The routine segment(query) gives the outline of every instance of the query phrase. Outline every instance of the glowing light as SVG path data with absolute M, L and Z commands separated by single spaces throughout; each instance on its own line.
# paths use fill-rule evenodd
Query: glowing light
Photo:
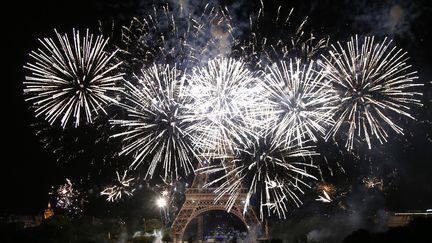
M 157 199 L 156 204 L 159 208 L 163 208 L 167 206 L 167 202 L 165 198 L 161 197 Z

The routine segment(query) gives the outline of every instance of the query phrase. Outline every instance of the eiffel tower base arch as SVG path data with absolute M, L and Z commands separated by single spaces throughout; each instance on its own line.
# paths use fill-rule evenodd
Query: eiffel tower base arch
M 229 212 L 224 208 L 230 196 L 224 196 L 215 202 L 216 195 L 214 192 L 215 188 L 193 188 L 187 188 L 185 194 L 186 198 L 184 203 L 173 223 L 171 229 L 172 236 L 175 243 L 182 242 L 184 233 L 188 224 L 199 215 L 209 211 L 218 210 Z M 243 215 L 243 210 L 246 197 L 246 189 L 241 189 L 240 195 L 235 202 L 229 213 L 231 213 L 238 217 L 246 226 L 250 234 L 256 234 L 256 227 L 260 224 L 252 208 L 247 208 L 246 212 Z

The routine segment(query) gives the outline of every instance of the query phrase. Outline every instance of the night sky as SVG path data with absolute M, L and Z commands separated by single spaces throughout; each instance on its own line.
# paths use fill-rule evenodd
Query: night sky
M 390 172 L 395 172 L 391 187 L 384 195 L 384 207 L 392 211 L 415 210 L 424 210 L 432 207 L 432 91 L 430 82 L 432 78 L 432 38 L 431 27 L 432 6 L 429 0 L 372 1 L 361 0 L 353 1 L 320 0 L 312 1 L 287 1 L 263 1 L 268 9 L 276 9 L 276 3 L 283 4 L 285 12 L 294 7 L 296 21 L 300 22 L 301 16 L 309 16 L 309 29 L 319 36 L 331 36 L 330 43 L 348 40 L 351 35 L 356 34 L 362 35 L 373 34 L 380 40 L 387 36 L 393 38 L 398 46 L 409 52 L 411 62 L 419 77 L 418 82 L 426 84 L 421 90 L 423 107 L 414 107 L 413 112 L 418 121 L 404 120 L 403 125 L 406 136 L 398 136 L 392 131 L 388 144 L 374 146 L 371 150 L 360 150 L 360 159 L 354 159 L 347 155 L 345 159 L 348 182 L 358 182 L 365 174 L 370 173 L 387 178 Z M 22 82 L 26 73 L 22 67 L 28 60 L 28 53 L 38 47 L 37 37 L 54 37 L 54 27 L 61 33 L 71 33 L 73 27 L 82 31 L 88 28 L 97 34 L 100 19 L 104 25 L 114 20 L 117 26 L 127 24 L 133 16 L 139 16 L 146 12 L 154 1 L 123 1 L 118 5 L 114 0 L 87 1 L 79 0 L 62 2 L 52 1 L 32 1 L 28 3 L 16 2 L 12 8 L 3 8 L 11 17 L 3 22 L 3 37 L 6 41 L 2 48 L 3 109 L 2 118 L 4 132 L 1 181 L 2 191 L 2 214 L 14 213 L 19 214 L 41 213 L 46 205 L 51 186 L 64 183 L 66 177 L 82 178 L 88 185 L 93 180 L 87 178 L 86 164 L 98 150 L 86 152 L 86 157 L 67 163 L 56 161 L 56 155 L 51 154 L 50 147 L 44 150 L 44 145 L 36 135 L 34 124 L 38 121 L 24 99 Z M 221 5 L 227 5 L 228 9 L 232 9 L 237 21 L 242 21 L 247 12 L 254 11 L 260 6 L 260 1 L 221 1 Z M 87 132 L 77 131 L 80 137 L 92 139 L 92 130 Z M 140 205 L 144 201 L 134 198 L 133 206 Z M 360 194 L 351 196 L 351 200 L 362 200 Z M 397 28 L 390 28 L 388 23 L 398 22 Z M 188 6 L 195 6 L 192 0 Z M 103 146 L 102 151 L 110 150 Z M 396 19 L 402 13 L 403 18 Z M 105 208 L 107 203 L 101 202 Z

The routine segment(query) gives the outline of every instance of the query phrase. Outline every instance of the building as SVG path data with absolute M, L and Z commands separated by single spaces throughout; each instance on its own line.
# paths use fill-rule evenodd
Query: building
M 43 217 L 45 219 L 47 219 L 53 216 L 54 214 L 54 212 L 49 201 L 48 200 L 48 205 L 47 209 L 45 209 Z
M 42 221 L 42 217 L 39 215 L 40 216 L 28 215 L 9 215 L 9 216 L 1 218 L 0 219 L 0 223 L 3 224 L 12 224 L 16 226 L 16 229 L 22 229 L 35 227 L 40 225 Z
M 393 213 L 389 215 L 388 222 L 388 226 L 391 227 L 399 227 L 408 225 L 410 222 L 416 218 L 432 218 L 432 212 L 428 211 L 423 212 L 421 211 L 416 211 L 412 212 L 405 212 Z

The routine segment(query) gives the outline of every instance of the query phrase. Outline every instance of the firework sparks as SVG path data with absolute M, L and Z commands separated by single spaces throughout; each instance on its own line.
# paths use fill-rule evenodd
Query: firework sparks
M 125 94 L 126 100 L 119 105 L 125 108 L 128 114 L 128 118 L 123 120 L 112 120 L 112 123 L 126 128 L 128 130 L 114 135 L 114 137 L 123 137 L 124 146 L 120 154 L 134 154 L 134 160 L 130 165 L 135 168 L 143 162 L 145 158 L 151 157 L 151 161 L 145 178 L 152 177 L 158 164 L 162 164 L 165 177 L 171 176 L 171 173 L 175 173 L 177 179 L 182 171 L 186 175 L 194 171 L 194 161 L 200 161 L 192 146 L 191 139 L 186 131 L 191 124 L 185 118 L 186 107 L 190 102 L 190 98 L 184 94 L 184 79 L 181 72 L 174 67 L 167 65 L 153 65 L 151 68 L 143 69 L 141 74 L 138 78 L 139 85 L 134 85 L 129 82 L 125 82 L 125 86 L 126 90 Z
M 201 16 L 197 16 L 182 9 L 172 9 L 167 5 L 163 5 L 159 7 L 154 6 L 152 12 L 144 18 L 134 18 L 128 26 L 123 26 L 122 31 L 122 41 L 119 58 L 128 65 L 122 65 L 130 73 L 135 73 L 140 71 L 144 67 L 148 67 L 154 64 L 166 64 L 175 65 L 181 70 L 190 68 L 198 64 L 205 62 L 210 58 L 222 53 L 226 53 L 230 51 L 231 44 L 234 40 L 232 27 L 229 16 L 225 9 L 210 7 L 208 3 L 205 7 Z
M 332 202 L 332 200 L 329 195 L 326 191 L 322 191 L 323 195 L 324 196 L 319 195 L 317 199 L 314 200 L 319 201 L 326 203 L 328 203 Z
M 73 120 L 76 127 L 84 120 L 91 124 L 94 114 L 98 114 L 100 109 L 105 113 L 103 106 L 116 100 L 106 93 L 117 90 L 114 83 L 122 78 L 122 74 L 116 73 L 115 70 L 120 64 L 111 65 L 111 60 L 116 52 L 109 54 L 104 50 L 109 40 L 97 35 L 96 40 L 87 30 L 85 37 L 81 38 L 78 31 L 73 30 L 73 41 L 70 41 L 67 35 L 62 35 L 55 31 L 57 38 L 57 42 L 50 38 L 44 38 L 39 40 L 45 50 L 39 49 L 30 53 L 33 63 L 28 63 L 23 67 L 32 72 L 26 77 L 24 93 L 30 96 L 26 101 L 32 101 L 35 108 L 36 116 L 44 115 L 46 120 L 51 124 L 60 119 L 62 128 L 66 126 L 69 120 Z
M 381 143 L 387 142 L 389 129 L 402 134 L 402 128 L 391 115 L 397 114 L 414 119 L 409 113 L 409 104 L 420 104 L 415 89 L 416 74 L 407 63 L 407 55 L 386 40 L 377 44 L 371 36 L 359 41 L 356 35 L 345 47 L 339 43 L 318 64 L 313 61 L 327 45 L 327 39 L 318 39 L 305 31 L 306 19 L 298 25 L 291 24 L 292 9 L 287 16 L 278 8 L 276 17 L 264 13 L 263 2 L 259 14 L 250 17 L 250 33 L 233 30 L 228 9 L 206 7 L 200 18 L 193 12 L 184 13 L 182 5 L 179 12 L 166 5 L 154 7 L 151 14 L 142 19 L 134 18 L 129 27 L 123 27 L 120 51 L 111 53 L 106 50 L 108 40 L 100 36 L 94 37 L 87 31 L 84 37 L 74 30 L 72 37 L 56 33 L 56 38 L 41 39 L 42 48 L 30 53 L 31 61 L 23 67 L 31 72 L 26 78 L 24 92 L 35 108 L 36 116 L 44 117 L 51 125 L 60 121 L 62 133 L 67 133 L 67 124 L 74 123 L 73 134 L 85 123 L 95 125 L 97 116 L 110 103 L 116 103 L 124 112 L 109 122 L 122 131 L 112 136 L 122 138 L 121 155 L 132 155 L 131 169 L 148 162 L 145 180 L 158 174 L 166 182 L 197 171 L 219 177 L 206 183 L 205 187 L 214 189 L 218 199 L 229 197 L 226 207 L 228 211 L 245 195 L 244 210 L 255 203 L 260 209 L 261 219 L 272 214 L 285 219 L 289 206 L 302 206 L 302 196 L 310 186 L 309 180 L 318 180 L 310 171 L 320 168 L 309 161 L 317 154 L 308 142 L 317 142 L 321 134 L 328 141 L 347 128 L 346 148 L 352 151 L 355 139 L 365 140 L 370 149 L 375 138 Z M 117 181 L 100 192 L 110 203 L 134 194 L 133 185 L 138 179 L 117 172 Z M 58 208 L 81 213 L 82 197 L 67 178 L 66 183 L 56 190 Z M 341 196 L 340 189 L 323 183 L 317 189 L 320 195 L 314 200 L 326 203 L 337 202 Z M 166 210 L 169 220 L 177 186 L 171 181 L 162 191 L 159 206 Z M 362 180 L 366 187 L 383 189 L 383 179 L 369 177 Z M 121 89 L 114 84 L 123 79 L 120 69 L 135 77 L 125 81 Z M 85 153 L 80 142 L 76 153 L 68 156 L 61 147 L 55 152 L 70 157 Z M 64 142 L 68 139 L 67 134 L 53 142 Z M 325 159 L 329 172 L 333 177 L 333 170 Z M 107 141 L 108 137 L 102 137 L 93 142 Z M 345 174 L 344 168 L 336 161 L 338 168 Z M 234 36 L 240 32 L 245 41 Z M 252 66 L 257 72 L 249 70 L 246 66 Z M 46 147 L 53 143 L 45 139 Z M 276 30 L 264 30 L 265 26 Z M 120 94 L 115 99 L 113 92 Z M 127 117 L 117 118 L 126 113 Z
M 324 191 L 328 193 L 330 195 L 332 195 L 336 193 L 336 187 L 334 185 L 326 183 L 322 183 L 318 185 L 317 190 L 320 191 Z
M 112 132 L 106 116 L 100 116 L 95 119 L 92 124 L 81 125 L 77 128 L 69 127 L 63 128 L 56 126 L 50 126 L 45 120 L 32 124 L 36 136 L 47 152 L 51 153 L 52 158 L 63 164 L 70 163 L 75 164 L 75 169 L 81 170 L 88 170 L 88 179 L 93 176 L 96 170 L 98 174 L 103 170 L 109 170 L 117 165 L 116 157 L 119 144 L 113 144 L 110 138 Z M 75 163 L 82 160 L 88 160 L 89 164 L 83 163 Z M 93 151 L 100 151 L 100 153 L 96 153 Z
M 211 158 L 215 154 L 220 156 L 224 154 L 230 154 L 234 149 L 235 144 L 244 144 L 248 143 L 248 138 L 252 134 L 251 128 L 257 125 L 250 120 L 248 114 L 251 114 L 258 110 L 260 97 L 256 95 L 256 84 L 257 80 L 254 73 L 248 70 L 245 66 L 243 62 L 228 58 L 217 58 L 210 61 L 207 66 L 194 69 L 190 81 L 190 88 L 188 91 L 194 102 L 188 107 L 189 111 L 188 120 L 193 121 L 195 126 L 190 127 L 189 132 L 194 138 L 194 144 L 203 155 Z
M 336 187 L 334 186 L 335 185 L 322 183 L 323 184 L 319 184 L 317 188 L 318 193 L 322 193 L 322 195 L 318 195 L 318 198 L 314 200 L 319 201 L 320 201 L 324 203 L 329 203 L 333 201 L 333 199 L 331 198 L 336 192 Z
M 296 139 L 300 146 L 304 140 L 310 140 L 317 141 L 316 132 L 324 136 L 327 128 L 334 123 L 332 117 L 335 106 L 334 104 L 335 100 L 329 85 L 330 81 L 326 80 L 320 72 L 313 69 L 313 61 L 304 66 L 299 59 L 290 59 L 289 63 L 283 61 L 267 68 L 268 73 L 264 79 L 265 83 L 264 87 L 272 108 L 269 109 L 274 120 L 271 126 L 277 137 L 282 137 L 288 145 L 292 141 Z
M 56 207 L 65 210 L 70 213 L 76 215 L 82 212 L 82 208 L 81 207 L 85 200 L 81 198 L 81 193 L 77 190 L 73 188 L 73 184 L 70 180 L 66 178 L 66 183 L 62 185 L 61 184 L 55 192 L 54 192 L 56 200 Z
M 383 190 L 384 183 L 382 178 L 372 177 L 366 177 L 362 179 L 362 182 L 366 188 L 370 189 L 373 188 L 377 188 L 381 190 Z
M 116 185 L 113 185 L 105 188 L 101 193 L 101 195 L 103 195 L 107 196 L 107 201 L 112 202 L 120 200 L 124 195 L 129 197 L 133 195 L 134 189 L 131 189 L 131 182 L 136 178 L 131 178 L 127 177 L 127 172 L 129 171 L 125 170 L 122 177 L 120 177 L 120 175 L 117 170 L 116 173 L 117 177 L 117 181 Z
M 308 18 L 306 17 L 298 24 L 294 23 L 293 18 L 293 9 L 286 15 L 281 14 L 282 6 L 278 7 L 276 16 L 270 15 L 265 15 L 264 4 L 257 14 L 250 15 L 248 29 L 244 30 L 248 35 L 247 41 L 236 41 L 234 48 L 234 54 L 241 56 L 256 68 L 263 68 L 272 63 L 294 57 L 300 58 L 303 60 L 311 60 L 318 56 L 324 50 L 328 47 L 328 37 L 324 38 L 318 38 L 311 33 L 308 33 L 306 29 Z M 271 37 L 264 34 L 269 32 L 269 28 L 273 29 Z
M 219 185 L 215 191 L 218 195 L 217 200 L 225 195 L 229 195 L 229 199 L 226 206 L 228 211 L 231 209 L 238 197 L 244 185 L 247 186 L 247 193 L 244 208 L 244 212 L 251 203 L 251 198 L 255 198 L 259 201 L 260 213 L 260 217 L 263 218 L 265 213 L 269 216 L 274 213 L 280 218 L 285 218 L 290 203 L 294 203 L 298 208 L 302 203 L 298 193 L 305 194 L 304 188 L 311 188 L 305 181 L 307 179 L 312 179 L 316 180 L 316 177 L 310 174 L 307 169 L 310 168 L 316 168 L 316 166 L 307 162 L 307 158 L 317 154 L 308 146 L 298 146 L 298 143 L 294 143 L 289 146 L 285 146 L 284 142 L 279 140 L 274 139 L 269 135 L 258 140 L 253 144 L 242 149 L 236 149 L 233 161 L 223 161 L 222 165 L 213 165 L 205 167 L 199 171 L 210 174 L 224 172 L 225 174 L 212 181 L 208 182 L 205 186 L 210 187 Z
M 360 45 L 357 35 L 343 47 L 339 42 L 330 53 L 331 59 L 324 58 L 322 65 L 328 77 L 332 80 L 340 100 L 339 112 L 335 113 L 336 122 L 327 135 L 327 139 L 339 131 L 346 122 L 348 123 L 348 136 L 345 146 L 350 151 L 353 147 L 354 136 L 358 136 L 366 141 L 370 149 L 372 145 L 372 137 L 376 138 L 381 144 L 387 141 L 388 136 L 386 125 L 399 134 L 403 134 L 403 130 L 389 114 L 392 113 L 414 119 L 409 112 L 409 104 L 421 104 L 414 96 L 421 95 L 411 90 L 415 87 L 422 85 L 414 83 L 417 71 L 410 71 L 411 66 L 407 64 L 407 53 L 395 47 L 390 47 L 391 42 L 386 39 L 380 43 L 374 43 L 374 37 L 365 37 Z

